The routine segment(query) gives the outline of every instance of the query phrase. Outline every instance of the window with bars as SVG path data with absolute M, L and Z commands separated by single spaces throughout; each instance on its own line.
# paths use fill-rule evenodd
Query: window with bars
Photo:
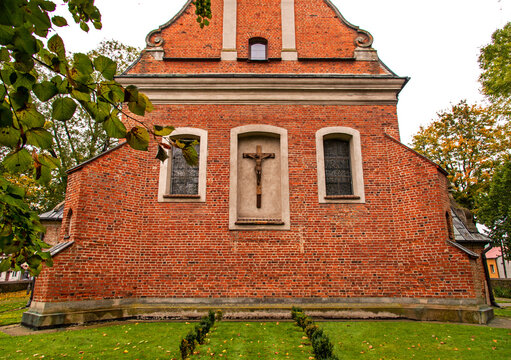
M 337 139 L 324 139 L 324 153 L 325 175 L 326 195 L 353 195 L 352 180 L 350 158 L 350 144 L 348 140 Z
M 177 148 L 172 148 L 171 170 L 171 174 L 170 195 L 197 195 L 199 190 L 198 188 L 199 184 L 199 166 L 200 158 L 197 165 L 193 166 L 189 165 L 183 157 L 181 149 Z M 200 155 L 200 144 L 194 146 L 199 157 Z M 189 141 L 193 141 L 191 138 Z

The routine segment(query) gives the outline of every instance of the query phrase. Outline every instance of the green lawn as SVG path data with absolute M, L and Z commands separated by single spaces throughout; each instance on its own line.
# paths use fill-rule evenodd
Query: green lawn
M 2 326 L 19 323 L 21 320 L 22 313 L 26 311 L 25 305 L 27 304 L 29 298 L 25 291 L 19 291 L 21 292 L 5 293 L 0 293 L 0 326 Z
M 510 317 L 511 317 L 511 308 L 509 307 L 506 308 L 494 309 L 494 312 L 495 316 Z
M 6 335 L 0 335 L 0 359 L 26 359 L 43 358 L 48 359 L 66 357 L 72 359 L 165 359 L 180 358 L 179 347 L 180 340 L 191 328 L 194 324 L 180 323 L 130 323 L 119 325 L 91 328 L 83 330 L 71 330 L 52 333 L 30 335 L 26 336 L 10 337 Z
M 312 349 L 307 338 L 299 327 L 290 322 L 231 322 L 223 321 L 216 324 L 213 330 L 210 334 L 205 344 L 197 347 L 196 353 L 191 359 L 209 359 L 214 358 L 237 359 L 307 359 L 312 356 Z
M 365 359 L 449 359 L 478 360 L 486 358 L 493 359 L 511 359 L 511 330 L 491 328 L 480 326 L 448 324 L 409 322 L 326 322 L 319 324 L 330 337 L 333 344 L 335 354 L 344 359 L 352 359 L 356 358 Z
M 373 322 L 361 321 L 357 322 L 319 322 L 334 344 L 334 352 L 342 359 L 485 359 L 511 359 L 511 329 L 498 329 L 480 326 L 412 322 L 377 321 Z M 193 327 L 194 323 L 142 323 L 128 322 L 122 325 L 109 325 L 81 330 L 66 330 L 50 333 L 37 333 L 27 336 L 11 337 L 0 332 L 0 359 L 70 358 L 77 359 L 180 359 L 179 346 L 181 338 Z M 314 357 L 309 341 L 299 327 L 290 322 L 235 322 L 223 321 L 215 324 L 208 336 L 207 343 L 196 348 L 196 353 L 191 359 L 280 359 L 307 360 Z M 0 326 L 19 322 L 24 309 L 16 310 L 26 304 L 27 298 L 25 292 L 0 294 Z M 497 316 L 511 316 L 511 309 L 495 309 Z

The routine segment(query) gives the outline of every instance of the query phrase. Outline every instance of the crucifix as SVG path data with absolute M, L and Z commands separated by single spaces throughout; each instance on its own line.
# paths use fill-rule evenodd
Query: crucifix
M 243 158 L 249 158 L 255 160 L 255 168 L 257 184 L 256 190 L 256 194 L 257 208 L 261 208 L 262 182 L 261 184 L 262 168 L 262 161 L 269 158 L 275 158 L 275 153 L 262 153 L 261 145 L 256 145 L 256 153 L 243 153 Z

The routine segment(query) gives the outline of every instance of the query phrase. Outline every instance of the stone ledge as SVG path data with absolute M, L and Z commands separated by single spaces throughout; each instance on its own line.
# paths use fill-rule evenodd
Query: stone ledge
M 33 307 L 23 314 L 22 325 L 34 329 L 41 329 L 124 319 L 159 320 L 190 320 L 199 319 L 210 309 L 223 311 L 225 319 L 238 320 L 282 320 L 289 319 L 292 304 L 302 307 L 311 317 L 320 320 L 362 319 L 407 319 L 423 321 L 459 322 L 463 323 L 485 324 L 493 318 L 493 309 L 485 305 L 456 305 L 385 303 L 289 303 L 257 304 L 239 303 L 181 304 L 133 302 L 100 307 L 102 300 L 96 302 L 96 307 L 89 301 L 80 309 L 73 305 L 65 310 L 65 303 L 59 303 L 58 309 L 50 306 L 44 311 L 37 311 L 44 307 L 39 306 Z

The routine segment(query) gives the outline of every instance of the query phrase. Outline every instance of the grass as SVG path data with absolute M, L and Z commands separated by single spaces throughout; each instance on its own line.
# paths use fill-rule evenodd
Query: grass
M 478 360 L 486 358 L 501 359 L 509 359 L 511 355 L 511 330 L 491 328 L 479 326 L 447 324 L 406 322 L 327 322 L 319 324 L 330 337 L 334 347 L 334 353 L 344 359 L 358 358 L 363 359 L 449 359 Z
M 180 358 L 179 347 L 180 340 L 194 325 L 186 323 L 127 323 L 123 325 L 106 326 L 81 330 L 70 330 L 53 333 L 43 333 L 26 336 L 10 337 L 6 335 L 0 337 L 0 359 L 8 359 L 61 358 L 65 357 L 73 359 L 163 359 Z
M 461 359 L 465 360 L 491 358 L 500 359 L 511 358 L 511 330 L 465 325 L 412 322 L 376 321 L 362 322 L 318 322 L 329 336 L 334 346 L 334 352 L 342 359 Z M 0 359 L 68 358 L 89 359 L 180 359 L 179 346 L 181 338 L 195 325 L 187 323 L 141 323 L 130 322 L 120 325 L 103 326 L 79 330 L 66 330 L 49 333 L 37 333 L 26 336 L 12 337 L 0 332 Z M 313 357 L 311 345 L 302 330 L 292 322 L 233 322 L 223 321 L 215 324 L 208 337 L 207 343 L 196 348 L 196 354 L 190 359 L 281 359 L 306 360 Z M 24 291 L 15 293 L 0 294 L 0 326 L 19 323 L 23 309 L 17 310 L 25 305 L 28 299 Z M 511 309 L 495 309 L 495 315 L 511 317 Z
M 0 326 L 15 324 L 20 322 L 21 320 L 22 313 L 26 311 L 25 305 L 27 304 L 29 298 L 25 291 L 18 291 L 20 292 L 4 293 L 0 293 Z
M 312 355 L 312 348 L 300 328 L 290 322 L 229 322 L 223 321 L 216 324 L 210 333 L 205 344 L 197 347 L 196 354 L 191 359 L 210 359 L 214 358 L 235 359 L 309 359 Z
M 495 316 L 507 317 L 511 317 L 511 308 L 509 307 L 505 308 L 502 308 L 498 309 L 494 308 L 494 312 Z

